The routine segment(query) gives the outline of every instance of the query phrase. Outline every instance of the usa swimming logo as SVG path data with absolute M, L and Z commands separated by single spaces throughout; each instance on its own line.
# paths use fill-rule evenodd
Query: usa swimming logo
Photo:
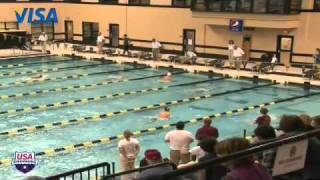
M 16 152 L 14 157 L 13 164 L 17 170 L 25 174 L 33 170 L 35 167 L 37 163 L 36 159 L 35 152 Z

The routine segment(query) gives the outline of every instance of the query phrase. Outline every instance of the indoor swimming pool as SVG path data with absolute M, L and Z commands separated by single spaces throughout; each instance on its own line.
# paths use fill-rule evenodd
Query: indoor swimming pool
M 0 61 L 0 99 L 1 103 L 0 116 L 0 162 L 0 180 L 17 179 L 26 176 L 16 171 L 10 161 L 13 157 L 15 152 L 36 152 L 38 163 L 36 167 L 29 175 L 47 176 L 102 162 L 115 162 L 118 168 L 118 155 L 117 140 L 124 130 L 128 129 L 139 134 L 138 139 L 141 145 L 140 160 L 146 149 L 153 148 L 160 149 L 164 156 L 168 158 L 169 148 L 164 141 L 164 134 L 173 128 L 169 126 L 179 121 L 188 121 L 185 128 L 193 133 L 202 125 L 201 120 L 197 121 L 194 119 L 209 116 L 215 116 L 213 125 L 219 129 L 220 135 L 219 139 L 235 136 L 242 136 L 245 129 L 250 136 L 256 125 L 253 122 L 259 114 L 259 106 L 267 102 L 273 126 L 277 127 L 280 116 L 284 114 L 301 114 L 318 115 L 320 104 L 320 91 L 316 89 L 306 90 L 301 87 L 287 86 L 265 81 L 255 83 L 251 80 L 242 80 L 222 77 L 217 75 L 211 77 L 201 74 L 191 74 L 178 69 L 170 69 L 173 74 L 173 83 L 162 83 L 159 79 L 169 71 L 163 68 L 155 69 L 140 65 L 118 64 L 109 62 L 93 61 L 54 56 L 27 58 Z M 171 108 L 171 119 L 167 121 L 157 120 L 157 116 L 166 105 Z M 29 78 L 42 73 L 46 78 L 40 82 L 32 82 Z M 84 144 L 86 148 L 76 148 L 75 144 Z M 54 150 L 65 147 L 62 153 Z M 143 130 L 150 130 L 146 134 Z M 96 139 L 99 143 L 93 144 Z

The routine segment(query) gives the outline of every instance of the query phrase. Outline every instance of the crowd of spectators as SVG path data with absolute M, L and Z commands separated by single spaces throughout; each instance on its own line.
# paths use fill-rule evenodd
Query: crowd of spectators
M 163 140 L 167 143 L 170 150 L 170 155 L 169 159 L 163 157 L 159 149 L 149 149 L 144 152 L 144 157 L 140 162 L 140 167 L 154 166 L 141 171 L 140 173 L 123 174 L 120 178 L 122 180 L 161 180 L 162 175 L 177 169 L 187 168 L 198 163 L 209 161 L 235 153 L 274 139 L 278 137 L 286 137 L 320 128 L 320 116 L 312 117 L 304 114 L 300 115 L 283 115 L 280 120 L 278 128 L 272 127 L 271 118 L 268 114 L 268 110 L 263 106 L 260 110 L 261 114 L 257 119 L 252 122 L 257 125 L 251 139 L 241 137 L 235 137 L 229 138 L 219 141 L 219 131 L 216 127 L 212 126 L 212 121 L 208 118 L 203 121 L 205 123 L 196 132 L 195 136 L 190 132 L 184 129 L 185 124 L 182 122 L 176 122 L 176 129 L 168 132 Z M 207 166 L 203 169 L 195 172 L 185 174 L 182 176 L 172 178 L 169 180 L 273 180 L 320 180 L 320 136 L 309 138 L 304 169 L 302 169 L 279 176 L 272 176 L 277 149 L 269 149 L 256 154 L 234 159 L 218 164 Z M 124 138 L 118 142 L 121 170 L 124 171 L 134 170 L 136 161 L 140 152 L 140 148 L 139 141 L 131 136 L 134 134 L 127 129 L 123 134 Z M 195 148 L 189 148 L 195 140 L 197 145 Z M 39 177 L 29 177 L 29 179 L 37 179 Z
M 304 114 L 299 116 L 295 115 L 283 115 L 280 120 L 278 128 L 272 127 L 271 118 L 268 114 L 268 110 L 264 107 L 260 108 L 261 115 L 257 119 L 253 121 L 257 126 L 251 139 L 235 137 L 226 139 L 219 141 L 219 132 L 217 128 L 212 125 L 212 121 L 208 118 L 204 120 L 204 124 L 196 132 L 195 136 L 190 132 L 184 129 L 184 122 L 176 122 L 176 129 L 168 132 L 163 140 L 167 143 L 170 150 L 170 159 L 163 159 L 160 150 L 154 149 L 149 149 L 144 153 L 145 157 L 140 163 L 140 167 L 143 167 L 168 161 L 169 163 L 163 166 L 153 167 L 143 171 L 137 176 L 128 179 L 152 180 L 157 179 L 162 175 L 174 170 L 179 169 L 187 168 L 197 163 L 207 161 L 226 156 L 233 153 L 247 149 L 251 147 L 279 137 L 285 137 L 312 130 L 320 127 L 320 115 L 312 118 Z M 306 159 L 304 170 L 300 170 L 276 177 L 272 177 L 273 168 L 276 155 L 277 149 L 269 149 L 257 154 L 248 156 L 244 158 L 236 159 L 208 167 L 195 173 L 190 173 L 174 179 L 203 180 L 269 180 L 273 179 L 278 180 L 313 180 L 320 179 L 320 137 L 309 138 Z M 135 140 L 129 149 L 135 151 L 133 154 L 137 155 L 141 147 L 137 148 L 137 140 Z M 190 147 L 195 140 L 198 146 L 192 148 Z M 120 148 L 121 156 L 123 156 L 123 152 Z M 128 141 L 126 144 L 130 144 Z

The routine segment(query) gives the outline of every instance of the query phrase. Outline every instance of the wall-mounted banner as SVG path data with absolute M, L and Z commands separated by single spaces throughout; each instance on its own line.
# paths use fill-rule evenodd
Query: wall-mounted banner
M 58 23 L 58 18 L 57 13 L 55 8 L 46 9 L 44 8 L 25 8 L 21 11 L 15 11 L 17 22 L 20 24 L 24 23 L 26 20 L 28 24 L 32 24 L 30 23 L 35 22 L 42 24 L 47 24 Z
M 235 32 L 242 32 L 243 30 L 244 25 L 243 20 L 235 19 L 230 19 L 229 26 L 229 30 Z
M 303 169 L 305 165 L 306 154 L 308 145 L 308 140 L 304 140 L 298 142 L 280 146 L 277 150 L 274 166 L 273 171 L 273 176 L 281 175 L 301 169 Z

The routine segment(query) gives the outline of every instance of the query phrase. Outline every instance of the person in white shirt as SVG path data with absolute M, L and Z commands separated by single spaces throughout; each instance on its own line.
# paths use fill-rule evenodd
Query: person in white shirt
M 235 60 L 235 65 L 237 70 L 240 70 L 241 60 L 243 55 L 245 54 L 243 50 L 239 47 L 235 45 L 234 48 L 233 52 L 233 56 Z
M 276 65 L 278 60 L 276 54 L 274 54 L 271 61 L 271 66 L 272 72 L 274 69 L 275 65 Z
M 118 146 L 120 154 L 120 163 L 121 169 L 122 171 L 126 171 L 131 170 L 135 168 L 135 161 L 140 151 L 140 147 L 139 142 L 137 139 L 133 138 L 132 139 L 133 133 L 127 130 L 123 132 L 124 139 L 120 140 L 118 144 Z
M 233 40 L 229 40 L 228 45 L 228 58 L 230 67 L 232 67 L 234 63 L 233 53 L 234 47 L 235 45 Z
M 153 38 L 152 41 L 152 45 L 151 43 L 152 47 L 152 51 L 153 57 L 154 60 L 158 60 L 160 57 L 160 50 L 161 46 L 160 42 L 156 41 L 157 40 Z
M 42 32 L 39 37 L 38 40 L 39 41 L 42 48 L 42 53 L 46 53 L 46 46 L 48 39 L 48 37 L 45 32 Z
M 191 64 L 195 64 L 196 63 L 197 55 L 196 53 L 191 50 L 188 50 L 186 53 L 186 61 Z
M 104 36 L 100 33 L 102 32 L 99 32 L 97 39 L 97 42 L 98 54 L 102 54 L 102 50 L 105 40 Z
M 165 138 L 165 142 L 169 144 L 170 148 L 170 160 L 178 166 L 180 162 L 183 164 L 188 163 L 190 160 L 190 156 L 189 147 L 190 145 L 193 141 L 193 136 L 191 132 L 184 130 L 184 123 L 180 121 L 181 122 L 177 122 L 176 126 L 176 130 L 171 131 L 166 134 Z

